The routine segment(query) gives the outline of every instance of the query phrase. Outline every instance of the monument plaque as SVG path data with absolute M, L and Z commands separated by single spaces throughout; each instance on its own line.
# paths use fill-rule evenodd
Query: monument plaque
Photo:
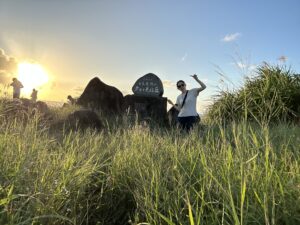
M 126 107 L 131 115 L 138 115 L 139 120 L 143 121 L 144 120 L 162 124 L 167 124 L 167 98 L 162 97 L 164 91 L 162 83 L 158 76 L 152 73 L 148 73 L 137 80 L 132 88 L 134 95 L 128 95 L 124 97 Z
M 132 89 L 133 93 L 137 96 L 153 96 L 155 97 L 162 96 L 164 91 L 162 82 L 161 81 L 156 75 L 152 73 L 149 73 L 145 75 L 137 80 L 134 85 Z

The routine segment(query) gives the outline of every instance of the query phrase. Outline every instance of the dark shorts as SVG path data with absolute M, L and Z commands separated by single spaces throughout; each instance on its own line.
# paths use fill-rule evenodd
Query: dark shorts
M 200 121 L 200 117 L 198 116 L 189 116 L 187 117 L 178 117 L 178 121 L 181 129 L 185 130 L 189 132 L 191 128 L 192 128 L 194 124 L 199 122 Z
M 20 93 L 13 93 L 13 98 L 20 98 Z

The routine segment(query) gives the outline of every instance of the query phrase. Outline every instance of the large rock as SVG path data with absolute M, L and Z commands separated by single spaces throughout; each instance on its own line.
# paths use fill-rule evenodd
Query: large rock
M 67 124 L 69 128 L 74 129 L 85 129 L 89 128 L 93 129 L 100 130 L 104 127 L 101 121 L 96 113 L 90 110 L 84 109 L 80 110 L 78 110 L 74 112 L 67 117 Z
M 168 123 L 167 110 L 167 98 L 159 97 L 152 97 L 140 96 L 132 95 L 129 95 L 125 96 L 125 104 L 126 108 L 129 112 L 129 114 L 134 115 L 138 115 L 140 120 L 144 120 L 165 125 L 169 124 Z
M 123 112 L 124 106 L 124 98 L 122 93 L 116 88 L 112 86 L 110 86 L 104 83 L 97 77 L 95 77 L 89 82 L 81 96 L 79 98 L 77 102 L 77 104 L 93 109 L 97 109 L 102 112 L 109 115 L 112 114 L 118 114 Z
M 133 93 L 137 96 L 147 96 L 160 97 L 162 96 L 164 92 L 163 85 L 159 77 L 156 75 L 152 73 L 148 73 L 137 80 L 132 88 Z
M 34 107 L 39 113 L 44 114 L 49 114 L 50 112 L 48 105 L 44 102 L 42 101 L 36 101 L 38 102 L 34 103 Z

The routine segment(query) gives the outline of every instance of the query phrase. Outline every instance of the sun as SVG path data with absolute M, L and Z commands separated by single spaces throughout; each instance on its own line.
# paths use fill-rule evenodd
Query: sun
M 33 88 L 38 89 L 40 88 L 49 82 L 49 76 L 44 68 L 39 64 L 33 63 L 24 62 L 18 64 L 18 78 L 22 83 L 24 87 L 21 91 L 25 94 L 29 94 L 31 93 Z

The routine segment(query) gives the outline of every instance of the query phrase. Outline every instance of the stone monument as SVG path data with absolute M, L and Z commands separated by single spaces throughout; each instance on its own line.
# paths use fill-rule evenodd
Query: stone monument
M 155 123 L 164 125 L 168 125 L 167 106 L 167 98 L 163 97 L 162 96 L 164 92 L 163 85 L 159 77 L 152 73 L 148 73 L 137 80 L 133 86 L 132 90 L 134 94 L 125 96 L 124 101 L 125 99 L 125 105 L 130 115 L 137 115 L 140 122 L 141 121 L 146 121 L 151 123 Z

